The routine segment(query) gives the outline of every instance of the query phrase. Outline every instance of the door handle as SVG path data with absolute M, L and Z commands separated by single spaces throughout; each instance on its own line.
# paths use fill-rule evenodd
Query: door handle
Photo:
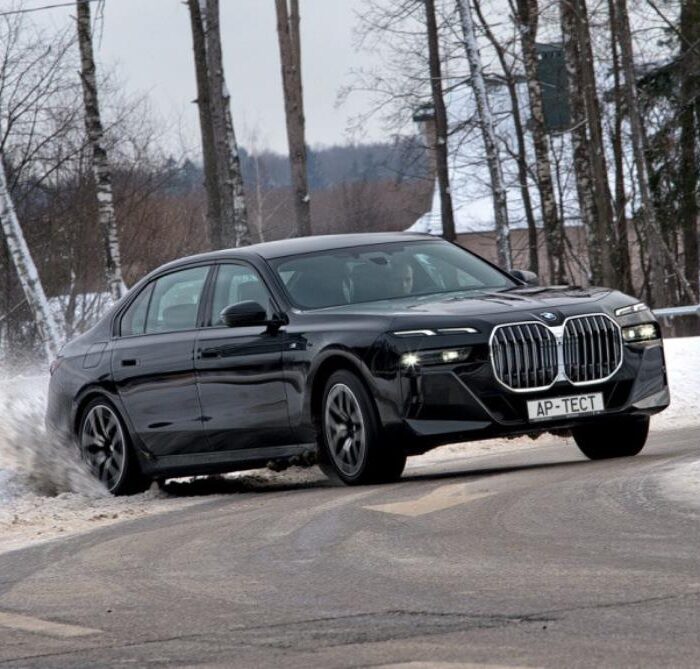
M 138 360 L 134 359 L 122 359 L 121 362 L 121 366 L 124 367 L 134 367 L 138 366 Z
M 205 358 L 210 359 L 220 357 L 221 353 L 220 349 L 214 348 L 210 348 L 206 349 L 202 349 L 200 353 L 201 358 Z

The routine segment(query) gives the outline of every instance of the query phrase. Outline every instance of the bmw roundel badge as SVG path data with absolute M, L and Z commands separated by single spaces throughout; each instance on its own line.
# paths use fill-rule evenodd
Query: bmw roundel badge
M 550 312 L 544 312 L 539 315 L 546 321 L 552 322 L 557 320 L 557 316 L 554 313 Z

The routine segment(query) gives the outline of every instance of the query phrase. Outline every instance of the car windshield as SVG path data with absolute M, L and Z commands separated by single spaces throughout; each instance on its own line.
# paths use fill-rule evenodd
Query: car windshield
M 514 287 L 515 283 L 506 275 L 467 251 L 451 244 L 437 241 L 402 242 L 329 250 L 273 260 L 271 264 L 280 277 L 294 305 L 303 309 L 315 309 L 336 306 L 466 291 L 487 291 L 502 290 Z

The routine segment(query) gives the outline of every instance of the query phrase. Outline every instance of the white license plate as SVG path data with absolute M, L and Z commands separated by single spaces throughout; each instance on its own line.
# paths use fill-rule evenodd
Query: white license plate
M 594 414 L 604 411 L 603 393 L 589 393 L 580 395 L 533 400 L 527 402 L 528 413 L 530 421 L 538 421 L 564 417 Z

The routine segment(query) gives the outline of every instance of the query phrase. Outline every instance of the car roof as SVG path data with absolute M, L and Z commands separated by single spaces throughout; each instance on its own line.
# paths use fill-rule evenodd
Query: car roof
M 210 252 L 183 258 L 172 262 L 158 269 L 173 268 L 182 265 L 200 261 L 214 261 L 229 258 L 243 258 L 256 255 L 267 260 L 272 259 L 315 252 L 394 242 L 419 241 L 428 239 L 433 240 L 441 239 L 422 233 L 370 233 L 326 235 L 292 238 L 283 240 L 261 243 L 248 246 Z

